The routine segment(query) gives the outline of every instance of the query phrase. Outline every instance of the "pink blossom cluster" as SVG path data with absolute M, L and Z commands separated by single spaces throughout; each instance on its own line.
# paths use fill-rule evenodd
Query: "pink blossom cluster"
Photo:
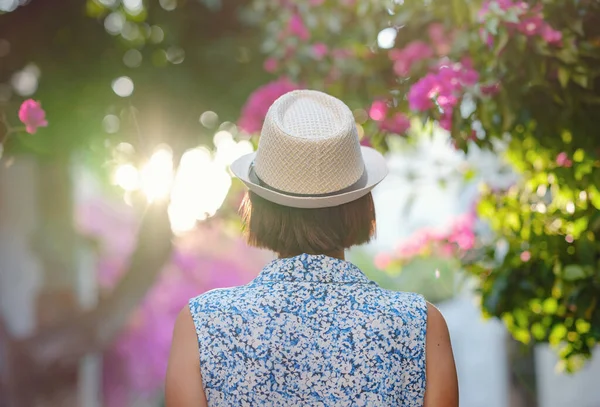
M 210 289 L 244 284 L 250 281 L 267 261 L 265 254 L 250 248 L 241 240 L 228 238 L 218 227 L 210 228 L 206 227 L 178 240 L 171 260 L 162 271 L 155 283 L 131 317 L 128 324 L 110 349 L 104 354 L 103 379 L 105 405 L 113 407 L 127 407 L 133 397 L 154 395 L 163 386 L 175 318 L 188 300 Z M 77 207 L 77 224 L 80 232 L 96 238 L 100 243 L 100 256 L 98 268 L 99 283 L 103 290 L 111 290 L 121 277 L 135 246 L 137 223 L 135 213 L 126 207 L 111 203 L 103 199 L 95 199 Z M 233 252 L 244 254 L 235 258 L 227 255 Z
M 180 310 L 186 305 L 188 300 L 210 289 L 244 284 L 250 281 L 253 276 L 249 270 L 230 260 L 213 256 L 176 251 L 173 256 L 171 264 L 166 267 L 153 287 L 133 315 L 128 324 L 111 349 L 105 354 L 104 387 L 107 404 L 116 407 L 128 405 L 127 400 L 122 398 L 134 394 L 149 396 L 161 388 L 164 381 L 174 324 Z
M 312 53 L 315 59 L 320 60 L 321 60 L 328 54 L 329 50 L 328 46 L 326 44 L 322 43 L 315 43 L 311 48 Z
M 379 253 L 374 260 L 376 266 L 380 269 L 385 269 L 395 261 L 407 261 L 417 256 L 423 255 L 427 253 L 434 253 L 439 256 L 450 257 L 473 248 L 475 244 L 475 234 L 474 230 L 476 219 L 474 212 L 470 212 L 461 215 L 452 221 L 449 227 L 443 228 L 424 228 L 419 230 L 408 238 L 401 242 L 394 253 Z
M 246 102 L 242 109 L 240 118 L 238 124 L 242 130 L 248 133 L 255 133 L 260 131 L 269 108 L 279 97 L 293 90 L 299 89 L 299 86 L 293 83 L 286 78 L 281 78 L 260 87 L 254 91 Z
M 431 45 L 423 41 L 419 40 L 412 41 L 403 48 L 390 50 L 388 55 L 393 64 L 393 69 L 396 75 L 403 77 L 409 75 L 411 70 L 415 64 L 433 57 L 434 55 L 443 56 L 447 55 L 451 51 L 452 35 L 446 31 L 445 27 L 440 23 L 433 23 L 428 26 L 428 33 Z
M 474 70 L 468 60 L 464 60 L 463 62 L 450 64 L 446 63 L 441 64 L 437 72 L 432 72 L 423 77 L 412 86 L 408 94 L 409 106 L 411 110 L 419 112 L 427 111 L 437 107 L 441 115 L 439 122 L 441 127 L 450 130 L 452 126 L 452 118 L 453 110 L 459 101 L 466 87 L 476 84 L 479 78 L 478 72 Z
M 501 10 L 505 15 L 512 14 L 517 17 L 518 22 L 505 20 L 503 24 L 511 30 L 515 30 L 529 37 L 541 37 L 547 44 L 558 45 L 562 44 L 562 33 L 551 27 L 548 23 L 544 21 L 543 8 L 542 3 L 532 7 L 526 2 L 522 0 L 512 1 L 514 0 L 488 0 L 482 6 L 479 12 L 479 18 L 482 23 L 486 21 L 494 14 L 492 4 Z M 483 36 L 489 46 L 493 44 L 493 39 L 487 31 Z
M 417 40 L 410 43 L 401 49 L 393 49 L 389 51 L 389 57 L 393 63 L 393 68 L 396 75 L 404 77 L 404 76 L 408 76 L 413 65 L 421 61 L 432 57 L 434 53 L 431 47 L 427 43 Z
M 29 99 L 24 101 L 20 107 L 18 114 L 20 121 L 26 126 L 25 128 L 27 133 L 34 134 L 36 133 L 39 127 L 46 127 L 48 123 L 45 116 L 45 112 L 42 108 L 40 102 L 36 101 L 32 99 Z
M 557 155 L 556 160 L 556 164 L 560 167 L 570 168 L 571 167 L 573 163 L 571 159 L 570 160 L 566 152 L 562 152 Z
M 306 42 L 310 37 L 310 32 L 306 26 L 301 16 L 298 12 L 294 12 L 291 16 L 288 22 L 287 29 L 287 34 L 298 38 Z
M 432 45 L 435 51 L 438 56 L 445 56 L 449 54 L 451 50 L 454 35 L 446 30 L 443 24 L 439 23 L 433 23 L 428 26 L 428 34 Z
M 408 117 L 401 112 L 397 112 L 390 116 L 389 115 L 389 108 L 387 102 L 380 99 L 373 102 L 369 110 L 369 117 L 378 123 L 380 130 L 390 133 L 397 134 L 404 134 L 410 127 L 410 121 Z

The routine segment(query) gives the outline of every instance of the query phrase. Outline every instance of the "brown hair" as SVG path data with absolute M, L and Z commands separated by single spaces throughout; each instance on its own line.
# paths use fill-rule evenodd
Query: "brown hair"
M 283 256 L 291 256 L 304 253 L 311 254 L 325 254 L 341 250 L 370 241 L 375 234 L 376 222 L 374 205 L 371 193 L 351 202 L 339 206 L 313 209 L 295 208 L 279 205 L 269 201 L 250 191 L 245 195 L 240 208 L 244 231 L 248 244 L 256 247 L 269 249 Z

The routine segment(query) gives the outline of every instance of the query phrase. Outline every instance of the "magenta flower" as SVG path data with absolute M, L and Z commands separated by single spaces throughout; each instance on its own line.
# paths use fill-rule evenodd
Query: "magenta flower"
M 328 52 L 328 48 L 326 44 L 322 43 L 317 43 L 312 46 L 312 53 L 317 60 L 321 60 L 326 56 Z
M 310 37 L 310 33 L 304 23 L 300 14 L 295 12 L 291 17 L 288 23 L 288 29 L 289 33 L 301 39 L 307 41 Z
M 360 145 L 362 146 L 369 147 L 373 147 L 371 142 L 369 138 L 367 136 L 363 136 L 363 137 L 360 141 Z
M 385 101 L 381 100 L 377 100 L 372 103 L 370 110 L 369 108 L 369 115 L 371 119 L 376 121 L 380 121 L 384 120 L 387 115 L 388 107 Z
M 441 65 L 436 73 L 429 73 L 414 84 L 410 89 L 407 97 L 410 109 L 414 111 L 427 111 L 437 106 L 441 112 L 439 123 L 442 128 L 449 130 L 452 128 L 452 115 L 453 109 L 457 104 L 464 92 L 466 87 L 475 85 L 479 79 L 479 73 L 470 67 L 471 63 L 467 58 L 461 63 L 448 64 L 446 61 Z
M 281 78 L 258 88 L 252 93 L 242 109 L 241 116 L 238 123 L 241 129 L 249 133 L 259 132 L 262 128 L 262 124 L 269 108 L 273 102 L 281 96 L 293 90 L 299 89 L 299 86 L 285 78 Z
M 494 83 L 483 84 L 480 86 L 480 90 L 483 95 L 488 96 L 492 96 L 498 93 L 500 88 L 500 86 L 499 82 L 492 82 Z
M 408 117 L 402 113 L 398 112 L 392 117 L 385 120 L 380 123 L 380 129 L 387 132 L 397 134 L 403 134 L 409 129 L 411 125 L 410 121 Z
M 453 110 L 451 107 L 450 109 L 446 109 L 440 118 L 438 122 L 440 126 L 441 127 L 446 130 L 451 131 L 453 122 Z
M 41 103 L 32 99 L 28 99 L 23 102 L 19 109 L 18 116 L 21 122 L 25 124 L 27 133 L 31 134 L 35 134 L 39 127 L 46 127 L 48 123 L 45 117 L 45 111 L 41 107 Z
M 544 26 L 544 21 L 540 15 L 535 15 L 535 16 L 523 19 L 517 26 L 518 30 L 522 33 L 528 36 L 532 36 L 540 34 L 543 26 Z
M 271 73 L 275 72 L 278 68 L 279 63 L 278 62 L 275 58 L 267 58 L 264 62 L 263 67 L 265 71 Z
M 541 35 L 542 37 L 547 43 L 552 44 L 560 45 L 562 41 L 562 32 L 554 29 L 550 26 L 546 24 L 542 27 L 541 31 Z
M 431 96 L 433 90 L 434 92 L 438 85 L 438 79 L 436 75 L 432 73 L 429 73 L 414 84 L 409 91 L 408 96 L 409 108 L 414 111 L 425 111 L 434 107 L 434 105 Z
M 511 29 L 515 29 L 519 32 L 529 37 L 540 37 L 549 44 L 556 45 L 560 45 L 562 41 L 562 33 L 552 28 L 544 21 L 543 10 L 543 6 L 541 3 L 531 8 L 525 1 L 512 2 L 512 0 L 491 0 L 485 2 L 479 12 L 479 21 L 484 25 L 490 14 L 490 4 L 493 1 L 498 5 L 500 9 L 505 11 L 510 10 L 516 14 L 519 20 L 517 23 L 510 21 L 503 21 L 503 25 Z M 488 43 L 488 45 L 493 44 L 493 38 L 487 31 L 483 30 L 482 39 Z
M 569 159 L 567 154 L 565 153 L 567 152 L 562 152 L 557 155 L 556 160 L 556 164 L 561 167 L 569 168 L 571 167 L 573 162 Z

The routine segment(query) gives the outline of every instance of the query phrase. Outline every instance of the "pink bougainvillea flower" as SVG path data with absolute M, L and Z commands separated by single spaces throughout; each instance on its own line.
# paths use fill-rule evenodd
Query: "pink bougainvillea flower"
M 409 129 L 411 125 L 410 121 L 408 117 L 402 113 L 398 112 L 392 117 L 385 120 L 380 123 L 380 129 L 387 132 L 397 134 L 403 134 Z
M 572 160 L 569 159 L 567 154 L 565 153 L 567 152 L 562 152 L 558 154 L 556 158 L 556 162 L 558 166 L 568 168 L 572 166 Z
M 397 259 L 404 260 L 412 258 L 432 251 L 438 255 L 446 257 L 453 256 L 462 251 L 466 251 L 472 249 L 475 244 L 475 234 L 474 230 L 476 218 L 475 214 L 470 212 L 466 214 L 461 215 L 452 221 L 449 226 L 442 228 L 424 228 L 417 231 L 398 245 L 395 252 Z
M 543 26 L 544 26 L 544 22 L 541 16 L 537 15 L 521 20 L 517 27 L 517 29 L 522 33 L 528 36 L 532 36 L 540 34 Z
M 271 73 L 275 72 L 278 68 L 279 64 L 277 60 L 274 58 L 267 58 L 264 62 L 263 66 L 264 70 L 270 73 Z
M 493 82 L 495 83 L 483 84 L 480 87 L 480 89 L 481 93 L 486 96 L 492 96 L 498 93 L 500 88 L 500 86 L 499 82 Z
M 312 53 L 317 60 L 321 60 L 322 59 L 326 56 L 328 52 L 328 48 L 326 44 L 322 43 L 317 43 L 312 46 Z
M 389 57 L 394 63 L 394 72 L 399 76 L 407 76 L 415 63 L 433 56 L 433 51 L 429 45 L 422 41 L 417 40 L 410 43 L 405 47 L 401 49 L 394 49 L 389 52 Z
M 455 251 L 453 245 L 449 244 L 442 244 L 439 250 L 441 256 L 444 257 L 452 257 L 455 253 Z
M 381 100 L 375 100 L 372 104 L 369 110 L 369 115 L 371 119 L 376 121 L 380 121 L 384 120 L 387 115 L 388 107 L 385 101 Z
M 46 127 L 48 123 L 45 117 L 45 112 L 42 108 L 40 102 L 36 101 L 32 99 L 29 99 L 24 101 L 20 107 L 18 114 L 20 120 L 26 127 L 26 131 L 30 134 L 35 134 L 39 127 Z
M 549 44 L 556 45 L 561 45 L 562 41 L 562 33 L 550 26 L 544 21 L 543 8 L 543 4 L 539 3 L 531 8 L 525 1 L 514 2 L 511 0 L 492 0 L 484 2 L 478 14 L 480 23 L 485 24 L 487 19 L 493 14 L 490 10 L 490 5 L 492 2 L 498 5 L 500 9 L 506 11 L 510 10 L 517 16 L 518 22 L 504 20 L 502 24 L 510 29 L 515 29 L 519 32 L 529 37 L 540 37 Z M 482 29 L 482 39 L 488 43 L 488 45 L 493 44 L 493 37 L 484 29 Z
M 520 255 L 520 259 L 524 262 L 528 262 L 531 258 L 531 253 L 528 251 L 523 251 Z
M 541 31 L 541 35 L 542 37 L 547 43 L 560 45 L 562 42 L 562 32 L 554 29 L 553 29 L 550 25 L 546 24 L 542 27 Z
M 452 130 L 453 116 L 453 109 L 449 108 L 451 109 L 446 109 L 440 118 L 438 122 L 440 126 L 444 129 L 449 131 Z
M 446 130 L 451 130 L 452 126 L 452 116 L 453 110 L 464 93 L 466 87 L 475 85 L 479 79 L 479 73 L 471 68 L 469 60 L 464 60 L 464 63 L 454 63 L 442 62 L 439 67 L 437 72 L 432 72 L 428 74 L 415 83 L 410 89 L 407 97 L 410 109 L 414 111 L 427 111 L 437 106 L 438 110 L 441 114 L 439 121 L 439 125 Z
M 433 101 L 431 99 L 430 95 L 433 90 L 437 89 L 438 85 L 438 79 L 436 75 L 432 73 L 429 73 L 414 84 L 409 91 L 408 96 L 409 106 L 411 110 L 418 111 L 425 111 L 434 107 Z
M 284 94 L 294 90 L 299 89 L 299 86 L 293 83 L 286 78 L 281 78 L 258 88 L 252 93 L 242 109 L 241 116 L 238 123 L 241 129 L 249 133 L 254 133 L 260 131 L 264 119 L 269 108 L 274 101 Z
M 479 29 L 479 34 L 483 42 L 491 49 L 494 47 L 494 37 L 488 32 L 483 28 Z
M 475 236 L 474 229 L 476 218 L 473 213 L 469 213 L 460 216 L 454 221 L 448 240 L 449 242 L 456 243 L 461 250 L 468 250 L 473 248 L 475 243 Z
M 369 147 L 373 147 L 371 142 L 369 138 L 367 136 L 363 136 L 363 137 L 360 141 L 360 145 L 362 146 Z
M 331 53 L 333 58 L 338 59 L 346 59 L 351 57 L 354 56 L 354 52 L 352 50 L 343 48 L 339 48 L 338 49 L 334 49 Z
M 304 23 L 300 14 L 295 12 L 291 17 L 288 23 L 288 32 L 292 35 L 297 37 L 302 40 L 307 41 L 310 37 L 310 33 Z
M 428 26 L 428 32 L 430 40 L 436 53 L 441 56 L 446 55 L 450 52 L 451 48 L 451 44 L 452 38 L 446 32 L 443 24 L 439 23 L 433 23 Z
M 377 254 L 374 258 L 374 263 L 375 265 L 378 269 L 383 270 L 387 269 L 392 262 L 392 257 L 390 254 L 383 252 Z

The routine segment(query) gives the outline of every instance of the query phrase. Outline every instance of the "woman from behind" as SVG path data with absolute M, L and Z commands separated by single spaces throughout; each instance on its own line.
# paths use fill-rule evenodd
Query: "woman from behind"
M 375 211 L 370 191 L 388 174 L 384 158 L 375 150 L 360 146 L 354 119 L 348 107 L 336 98 L 317 91 L 303 90 L 285 94 L 271 106 L 264 123 L 257 152 L 240 158 L 232 166 L 232 170 L 249 188 L 241 209 L 247 240 L 251 245 L 272 250 L 277 256 L 253 281 L 244 286 L 213 290 L 191 299 L 176 321 L 165 389 L 167 407 L 278 406 L 324 406 L 458 407 L 458 383 L 448 330 L 441 313 L 418 294 L 384 290 L 343 257 L 346 249 L 369 241 L 375 233 Z

